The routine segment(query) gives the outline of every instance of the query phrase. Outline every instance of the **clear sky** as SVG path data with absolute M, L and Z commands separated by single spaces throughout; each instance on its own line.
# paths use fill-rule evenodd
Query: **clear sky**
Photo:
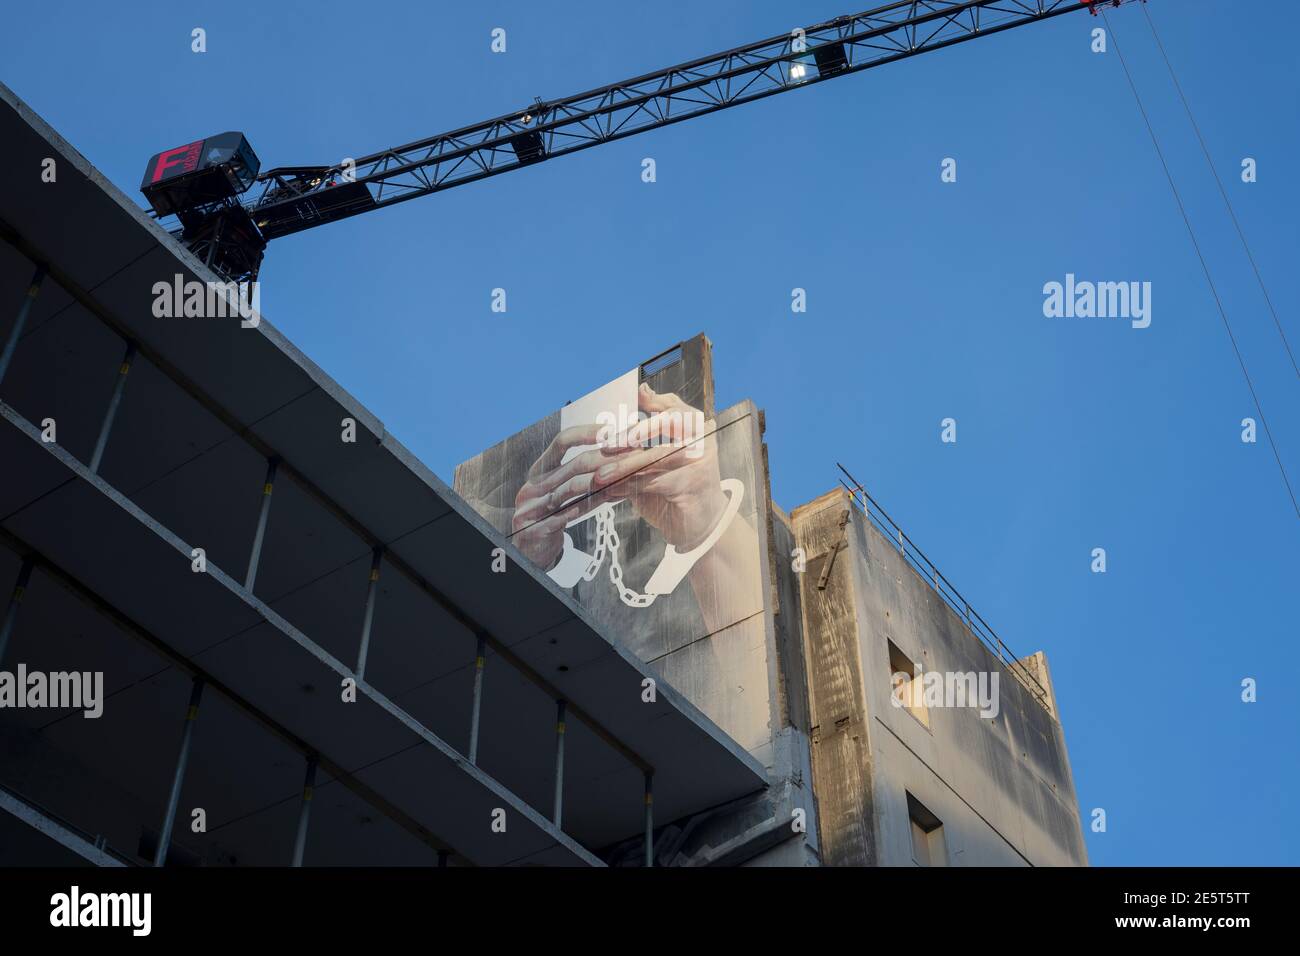
M 705 331 L 713 341 L 719 408 L 749 397 L 766 410 L 774 497 L 787 510 L 833 487 L 843 461 L 1019 654 L 1045 649 L 1052 665 L 1082 811 L 1107 810 L 1107 832 L 1086 834 L 1093 864 L 1300 864 L 1297 814 L 1300 526 L 1266 441 L 1242 443 L 1241 419 L 1257 414 L 1115 52 L 1091 53 L 1092 18 L 1080 13 L 942 50 L 273 242 L 262 275 L 264 313 L 448 481 L 458 462 L 683 338 Z M 620 3 L 438 2 L 414 3 L 55 3 L 10 5 L 0 37 L 0 77 L 124 191 L 136 199 L 146 160 L 155 152 L 229 129 L 245 131 L 265 166 L 323 164 L 371 152 L 855 10 L 834 0 Z M 1300 351 L 1297 286 L 1297 11 L 1285 1 L 1150 0 L 1155 18 L 1289 336 Z M 1141 13 L 1129 6 L 1109 15 L 1176 177 L 1289 472 L 1300 493 L 1300 386 Z M 1043 286 L 1072 273 L 1085 280 L 1151 282 L 1151 327 L 1118 320 L 1044 317 Z M 507 289 L 508 313 L 489 310 L 492 288 Z M 1241 182 L 1242 158 L 1258 160 L 1258 183 Z M 492 28 L 507 30 L 507 53 L 489 51 Z M 940 421 L 957 419 L 957 443 L 940 442 Z M 807 289 L 807 313 L 791 313 L 792 288 Z M 192 28 L 207 30 L 207 53 L 191 53 Z M 957 183 L 940 182 L 940 163 L 957 159 Z M 657 183 L 641 182 L 642 158 L 656 159 Z M 1242 703 L 1242 679 L 1257 680 L 1258 702 Z M 1093 548 L 1106 549 L 1107 572 L 1091 572 Z

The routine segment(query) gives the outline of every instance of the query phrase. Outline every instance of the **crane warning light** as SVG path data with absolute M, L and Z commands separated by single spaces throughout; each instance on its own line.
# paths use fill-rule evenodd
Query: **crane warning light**
M 155 154 L 147 164 L 141 189 L 159 217 L 230 198 L 243 192 L 252 185 L 261 165 L 244 135 L 238 132 L 226 132 Z

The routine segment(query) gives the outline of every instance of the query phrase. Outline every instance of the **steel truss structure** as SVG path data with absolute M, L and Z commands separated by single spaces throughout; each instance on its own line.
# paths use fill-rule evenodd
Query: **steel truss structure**
M 1098 0 L 905 0 L 852 16 L 845 16 L 555 101 L 536 100 L 532 105 L 491 120 L 331 166 L 283 167 L 264 172 L 245 205 L 266 240 L 290 234 L 717 111 L 1083 9 L 1093 10 Z M 1103 0 L 1114 7 L 1134 0 Z

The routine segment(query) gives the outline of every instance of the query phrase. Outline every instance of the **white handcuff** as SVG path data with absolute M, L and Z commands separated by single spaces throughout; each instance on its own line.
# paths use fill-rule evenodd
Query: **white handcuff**
M 583 580 L 592 581 L 599 571 L 607 552 L 610 557 L 609 576 L 623 602 L 632 607 L 646 607 L 653 603 L 657 596 L 672 593 L 703 555 L 711 549 L 726 531 L 738 512 L 744 496 L 744 483 L 737 479 L 721 479 L 720 486 L 729 499 L 722 515 L 706 539 L 688 552 L 678 552 L 674 545 L 667 543 L 663 557 L 648 581 L 644 593 L 635 591 L 623 583 L 623 572 L 618 556 L 620 538 L 614 526 L 614 507 L 621 502 L 605 503 L 566 524 L 566 529 L 595 517 L 597 528 L 595 554 L 590 554 L 577 548 L 567 530 L 563 534 L 563 549 L 559 560 L 547 575 L 563 588 L 570 589 Z

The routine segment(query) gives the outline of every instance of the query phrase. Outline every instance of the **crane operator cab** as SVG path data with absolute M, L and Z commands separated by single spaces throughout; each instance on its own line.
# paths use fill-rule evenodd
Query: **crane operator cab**
M 182 225 L 181 237 L 190 250 L 208 266 L 229 277 L 240 280 L 255 278 L 267 243 L 249 215 L 236 199 L 253 185 L 260 169 L 260 162 L 243 134 L 232 130 L 158 153 L 149 160 L 140 189 L 158 218 L 175 214 Z
M 246 191 L 254 183 L 261 164 L 242 132 L 227 132 L 155 154 L 148 163 L 141 189 L 156 214 L 160 217 L 229 199 Z

